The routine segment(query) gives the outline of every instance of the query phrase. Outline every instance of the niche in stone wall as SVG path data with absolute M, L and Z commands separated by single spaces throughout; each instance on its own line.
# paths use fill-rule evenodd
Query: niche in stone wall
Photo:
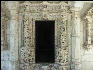
M 55 21 L 36 21 L 35 24 L 35 62 L 38 63 L 54 63 L 55 61 Z

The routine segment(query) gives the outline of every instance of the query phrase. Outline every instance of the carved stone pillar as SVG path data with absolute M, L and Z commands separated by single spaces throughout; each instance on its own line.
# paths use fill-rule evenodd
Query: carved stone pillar
M 9 16 L 11 17 L 9 24 L 10 26 L 9 30 L 10 28 L 9 37 L 10 41 L 9 45 L 10 43 L 9 47 L 9 51 L 10 57 L 9 62 L 10 60 L 10 66 L 9 64 L 10 68 L 9 66 L 10 69 L 8 70 L 18 70 L 19 66 L 19 65 L 18 61 L 19 63 L 18 59 L 19 61 L 18 56 L 18 6 L 19 6 L 18 2 L 8 1 L 7 4 L 10 14 Z
M 80 70 L 80 57 L 81 59 L 80 52 L 80 42 L 81 44 L 80 39 L 80 22 L 81 24 L 80 19 L 80 15 L 79 11 L 76 11 L 75 13 L 75 17 L 76 29 L 76 41 L 75 54 L 75 70 Z
M 73 19 L 72 30 L 72 70 L 81 70 L 81 62 L 80 64 L 81 60 L 80 61 L 81 58 L 81 53 L 80 50 L 81 44 L 80 40 L 81 42 L 80 35 L 80 22 L 81 24 L 80 20 L 81 22 L 80 17 L 79 9 L 75 7 L 74 12 L 73 16 L 74 15 Z

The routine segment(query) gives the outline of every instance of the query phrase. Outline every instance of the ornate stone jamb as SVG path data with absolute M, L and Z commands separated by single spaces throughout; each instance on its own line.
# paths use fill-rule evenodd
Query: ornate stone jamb
M 91 8 L 88 12 L 89 17 L 88 20 L 90 24 L 90 31 L 91 43 L 93 46 L 93 8 Z
M 86 31 L 87 29 L 87 39 L 84 45 L 86 49 L 88 49 L 92 43 L 92 39 L 93 41 L 92 37 L 93 33 L 92 34 L 93 30 L 92 32 L 93 26 L 92 28 L 93 22 L 93 8 L 89 10 L 85 18 L 87 21 L 86 25 L 87 23 Z

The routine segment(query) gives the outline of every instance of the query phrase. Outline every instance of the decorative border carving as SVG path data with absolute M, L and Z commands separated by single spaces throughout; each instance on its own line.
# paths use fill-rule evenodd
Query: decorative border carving
M 88 12 L 85 18 L 86 21 L 87 19 L 86 23 L 87 27 L 86 25 L 86 33 L 87 31 L 86 38 L 87 38 L 85 42 L 84 43 L 83 47 L 85 47 L 83 48 L 87 50 L 91 47 L 89 46 L 93 44 L 92 41 L 93 39 L 91 39 L 92 37 L 92 29 L 91 25 L 93 24 L 93 8 L 91 8 Z

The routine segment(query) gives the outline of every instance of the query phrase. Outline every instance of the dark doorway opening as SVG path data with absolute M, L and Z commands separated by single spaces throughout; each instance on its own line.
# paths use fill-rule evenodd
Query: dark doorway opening
M 55 61 L 55 21 L 36 21 L 35 24 L 35 62 L 38 63 L 54 63 Z

